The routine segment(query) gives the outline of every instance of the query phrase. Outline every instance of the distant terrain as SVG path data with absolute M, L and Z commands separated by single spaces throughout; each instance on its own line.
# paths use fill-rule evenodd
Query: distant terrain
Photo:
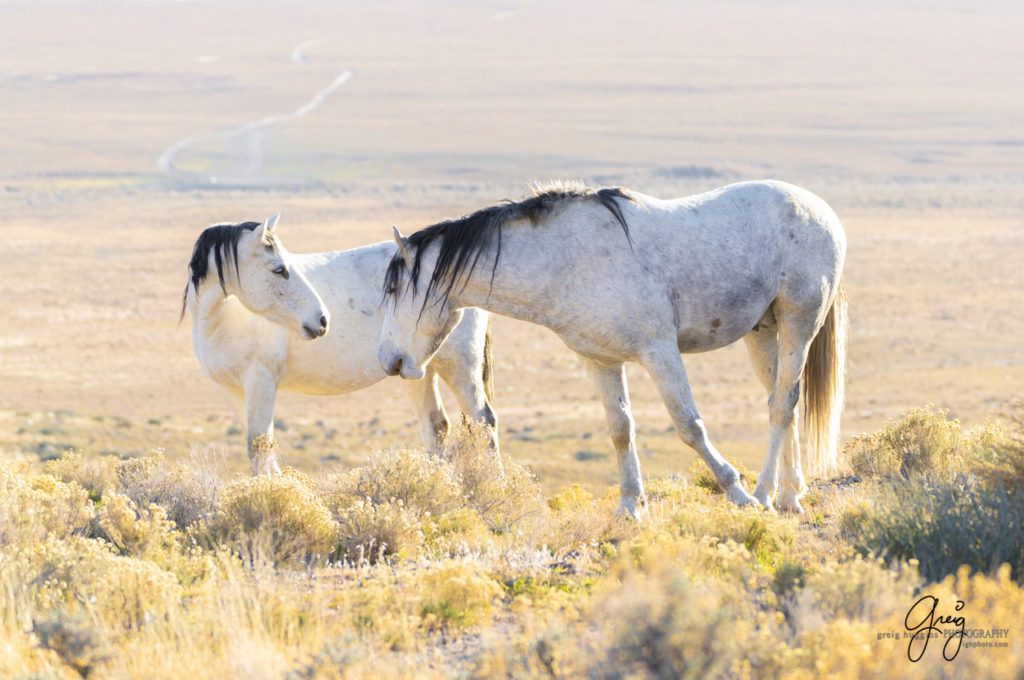
M 5 3 L 0 9 L 2 119 L 0 169 L 5 255 L 0 287 L 8 309 L 0 334 L 0 451 L 6 457 L 51 458 L 67 447 L 132 455 L 162 447 L 173 458 L 200 444 L 222 448 L 232 469 L 244 469 L 242 438 L 226 404 L 192 357 L 188 321 L 176 328 L 190 247 L 203 226 L 221 220 L 260 219 L 281 210 L 280 236 L 293 252 L 348 248 L 387 238 L 392 223 L 406 231 L 524 194 L 531 182 L 570 177 L 669 197 L 706 190 L 731 181 L 775 176 L 822 194 L 842 217 L 850 239 L 846 272 L 852 319 L 846 433 L 870 431 L 913 406 L 932 403 L 969 424 L 979 424 L 1024 386 L 1022 231 L 1024 119 L 1020 9 L 1010 3 L 880 3 L 869 10 L 860 4 L 791 3 L 773 8 L 742 2 L 709 5 L 580 3 L 306 3 L 225 2 Z M 501 318 L 495 323 L 497 402 L 506 449 L 553 488 L 571 480 L 599 488 L 616 477 L 597 397 L 576 358 L 548 331 Z M 285 461 L 309 472 L 329 463 L 360 464 L 374 450 L 418 441 L 400 386 L 387 380 L 364 393 L 331 399 L 280 395 L 278 412 Z M 758 469 L 768 431 L 765 398 L 740 346 L 685 359 L 701 413 L 724 453 Z M 634 367 L 629 374 L 645 473 L 684 471 L 695 455 L 681 445 L 648 378 Z

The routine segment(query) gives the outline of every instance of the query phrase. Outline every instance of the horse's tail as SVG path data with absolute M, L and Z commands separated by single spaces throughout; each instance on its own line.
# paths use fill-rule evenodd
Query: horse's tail
M 841 281 L 823 325 L 814 339 L 810 347 L 802 381 L 803 390 L 805 446 L 804 467 L 813 475 L 832 475 L 837 469 L 840 416 L 844 402 L 846 351 L 848 328 L 847 299 L 844 287 Z
M 491 333 L 492 315 L 487 312 L 487 318 L 484 345 L 484 353 L 482 369 L 482 381 L 484 385 L 485 395 L 489 403 L 494 404 L 494 382 L 493 359 L 492 337 Z

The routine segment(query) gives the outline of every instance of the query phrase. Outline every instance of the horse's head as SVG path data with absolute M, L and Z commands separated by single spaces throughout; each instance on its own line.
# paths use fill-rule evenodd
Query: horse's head
M 409 379 L 424 378 L 426 365 L 461 319 L 463 310 L 450 307 L 446 295 L 430 284 L 432 268 L 421 266 L 430 255 L 413 249 L 426 249 L 427 245 L 411 246 L 395 227 L 393 233 L 399 248 L 389 265 L 384 286 L 384 316 L 377 358 L 387 375 L 397 375 Z
M 303 339 L 314 339 L 324 335 L 328 332 L 329 314 L 323 302 L 302 271 L 292 266 L 291 257 L 273 231 L 280 215 L 275 215 L 254 229 L 242 232 L 238 242 L 238 285 L 235 294 L 248 309 L 290 329 L 295 329 Z
M 249 310 L 298 333 L 304 340 L 324 336 L 328 331 L 329 312 L 303 272 L 292 266 L 291 257 L 274 233 L 279 214 L 262 223 L 250 222 L 214 225 L 206 229 L 197 240 L 190 265 L 190 285 L 198 295 L 200 287 L 214 270 L 224 295 L 233 295 Z M 186 287 L 185 304 L 189 299 L 189 287 Z

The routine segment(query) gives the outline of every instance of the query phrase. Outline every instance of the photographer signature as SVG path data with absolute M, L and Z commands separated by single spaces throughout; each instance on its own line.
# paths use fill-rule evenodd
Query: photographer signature
M 908 645 L 908 659 L 912 662 L 917 662 L 922 658 L 931 638 L 938 638 L 948 636 L 943 646 L 943 658 L 947 661 L 952 661 L 959 653 L 964 637 L 965 617 L 961 615 L 955 616 L 949 615 L 937 616 L 936 611 L 939 604 L 939 598 L 929 595 L 924 595 L 909 610 L 905 619 L 905 628 L 912 633 Z M 965 603 L 957 599 L 955 607 L 956 612 L 963 610 Z M 958 628 L 942 630 L 938 626 L 942 624 L 951 624 Z M 919 651 L 915 654 L 915 643 L 919 643 Z M 955 639 L 956 643 L 950 655 L 951 644 Z

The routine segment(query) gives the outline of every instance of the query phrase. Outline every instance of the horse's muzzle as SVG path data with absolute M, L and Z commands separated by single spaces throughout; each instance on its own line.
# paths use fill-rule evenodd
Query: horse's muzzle
M 401 369 L 403 361 L 401 357 L 396 357 L 393 362 L 389 365 L 384 366 L 385 373 L 390 376 L 395 376 L 400 374 Z
M 329 324 L 326 316 L 321 316 L 319 322 L 319 328 L 309 324 L 303 324 L 302 328 L 308 339 L 315 339 L 323 336 L 327 334 Z

